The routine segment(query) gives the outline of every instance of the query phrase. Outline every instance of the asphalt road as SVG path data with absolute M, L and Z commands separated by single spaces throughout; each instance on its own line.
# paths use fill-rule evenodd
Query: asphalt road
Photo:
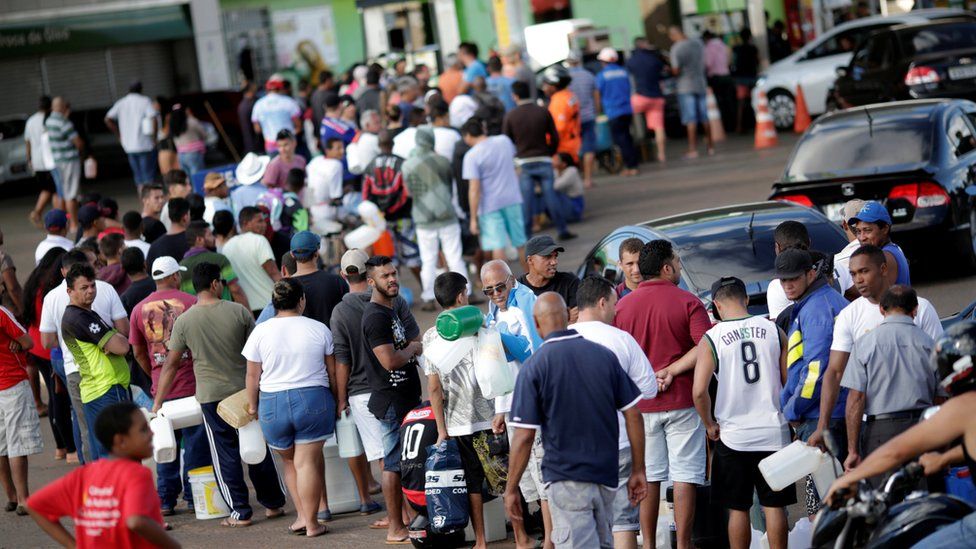
M 779 175 L 795 137 L 781 135 L 778 148 L 754 152 L 751 138 L 734 137 L 719 146 L 717 155 L 692 161 L 672 160 L 665 164 L 644 164 L 638 177 L 628 179 L 605 176 L 598 178 L 596 187 L 586 194 L 586 219 L 572 228 L 581 236 L 569 245 L 561 259 L 563 270 L 573 270 L 602 236 L 617 226 L 690 211 L 733 204 L 765 200 L 773 180 Z M 305 543 L 284 534 L 287 521 L 257 521 L 251 528 L 236 530 L 222 529 L 212 522 L 196 521 L 191 515 L 184 513 L 171 518 L 174 536 L 190 548 L 219 544 L 247 547 L 258 547 L 292 541 L 297 544 Z M 0 227 L 3 231 L 6 251 L 13 256 L 22 283 L 33 265 L 34 248 L 43 235 L 26 220 L 35 196 L 23 184 L 0 188 Z M 958 277 L 951 274 L 952 258 L 928 258 L 913 268 L 913 278 L 920 293 L 934 304 L 941 316 L 956 312 L 976 297 L 976 276 Z M 383 547 L 383 532 L 365 529 L 370 519 L 352 516 L 339 518 L 330 524 L 332 533 L 311 544 L 329 547 Z M 29 519 L 0 513 L 0 547 L 44 547 L 52 545 Z M 30 483 L 37 488 L 64 474 L 67 466 L 53 460 L 53 444 L 48 427 L 42 423 L 47 446 L 43 455 L 32 458 Z M 134 189 L 127 181 L 97 182 L 84 190 L 114 196 L 120 203 L 120 212 L 139 208 Z M 422 328 L 431 327 L 434 316 L 416 310 Z M 680 158 L 680 144 L 672 141 L 669 146 L 671 158 Z M 408 273 L 405 282 L 416 289 L 416 283 Z

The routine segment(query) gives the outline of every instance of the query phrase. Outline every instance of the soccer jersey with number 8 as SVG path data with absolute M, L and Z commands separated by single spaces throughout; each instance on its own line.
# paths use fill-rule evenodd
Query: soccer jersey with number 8
M 730 448 L 739 451 L 777 451 L 789 443 L 789 433 L 786 420 L 781 411 L 780 398 L 782 383 L 780 365 L 781 345 L 778 327 L 765 317 L 755 317 L 720 322 L 704 334 L 712 349 L 716 364 L 716 375 L 718 383 L 714 414 L 719 424 L 721 441 Z

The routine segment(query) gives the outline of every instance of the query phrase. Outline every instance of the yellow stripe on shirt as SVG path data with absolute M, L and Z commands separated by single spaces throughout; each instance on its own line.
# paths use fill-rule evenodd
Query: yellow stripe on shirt
M 813 398 L 820 372 L 821 361 L 811 361 L 808 365 L 808 371 L 800 394 L 801 398 L 809 399 Z

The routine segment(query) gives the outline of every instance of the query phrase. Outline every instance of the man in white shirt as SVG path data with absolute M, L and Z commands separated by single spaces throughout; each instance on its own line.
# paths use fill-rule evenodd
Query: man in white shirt
M 36 225 L 40 226 L 42 213 L 46 205 L 54 199 L 54 208 L 63 209 L 63 205 L 56 193 L 56 187 L 52 172 L 54 168 L 53 156 L 51 152 L 49 143 L 45 138 L 45 129 L 44 122 L 51 111 L 52 101 L 49 96 L 41 96 L 39 106 L 39 110 L 29 117 L 25 124 L 24 135 L 29 169 L 33 172 L 40 192 L 34 208 L 30 214 L 31 221 Z
M 62 355 L 68 390 L 74 412 L 73 417 L 78 423 L 80 439 L 75 441 L 81 457 L 88 463 L 94 454 L 88 444 L 89 439 L 89 427 L 84 417 L 80 388 L 81 379 L 78 367 L 71 352 L 65 345 L 61 327 L 61 321 L 65 311 L 70 302 L 66 282 L 60 284 L 44 296 L 39 324 L 42 346 L 47 349 L 59 348 Z M 112 326 L 120 333 L 127 336 L 129 329 L 128 316 L 115 289 L 108 283 L 96 280 L 96 296 L 91 308 L 96 313 L 108 324 Z M 73 250 L 62 256 L 61 269 L 63 276 L 74 264 L 91 264 L 91 258 L 80 250 Z
M 130 85 L 128 94 L 118 100 L 107 113 L 105 119 L 106 126 L 119 137 L 123 149 L 126 153 L 138 190 L 144 185 L 153 182 L 156 171 L 155 137 L 158 129 L 157 113 L 150 98 L 142 94 L 142 82 L 136 81 Z
M 362 130 L 353 142 L 349 144 L 346 150 L 346 157 L 349 171 L 354 174 L 362 174 L 380 152 L 378 135 L 382 128 L 382 122 L 379 113 L 374 110 L 367 110 L 360 116 L 360 126 Z
M 617 294 L 612 283 L 604 277 L 591 276 L 586 278 L 580 283 L 577 295 L 578 321 L 568 327 L 578 332 L 583 338 L 607 347 L 615 354 L 622 367 L 641 392 L 642 399 L 656 398 L 658 387 L 657 382 L 647 356 L 633 337 L 629 333 L 612 326 L 616 310 Z M 637 549 L 637 537 L 640 527 L 639 506 L 632 506 L 628 500 L 627 483 L 631 469 L 631 452 L 623 415 L 618 411 L 619 430 L 618 443 L 618 487 L 614 497 L 613 526 L 614 547 L 618 549 Z
M 311 224 L 314 232 L 325 234 L 334 230 L 326 230 L 329 222 L 334 222 L 338 216 L 338 206 L 343 196 L 343 174 L 342 159 L 344 152 L 344 144 L 341 138 L 329 138 L 325 145 L 324 156 L 315 157 L 306 167 L 308 183 L 305 199 L 305 205 L 308 209 L 311 216 Z
M 861 296 L 840 312 L 835 321 L 829 364 L 822 383 L 820 421 L 817 429 L 808 440 L 809 445 L 823 445 L 823 434 L 840 391 L 840 383 L 855 341 L 881 324 L 884 318 L 880 305 L 881 297 L 891 285 L 888 280 L 886 255 L 880 248 L 870 245 L 864 245 L 857 249 L 850 257 L 850 272 L 856 287 Z M 944 332 L 936 310 L 928 300 L 918 296 L 918 308 L 913 322 L 936 342 Z
M 265 236 L 268 221 L 265 216 L 258 208 L 248 206 L 241 209 L 239 223 L 242 232 L 232 238 L 223 246 L 222 253 L 230 261 L 248 301 L 249 306 L 256 318 L 271 301 L 274 283 L 282 277 L 276 265 L 270 244 Z
M 786 549 L 788 529 L 785 507 L 797 502 L 794 486 L 778 491 L 772 490 L 759 470 L 760 461 L 785 447 L 791 441 L 787 419 L 781 411 L 781 393 L 787 377 L 787 354 L 786 335 L 773 323 L 762 317 L 748 315 L 748 296 L 744 283 L 736 277 L 725 277 L 714 283 L 712 289 L 713 302 L 721 321 L 706 332 L 698 347 L 693 394 L 696 408 L 706 428 L 708 436 L 715 443 L 712 465 L 713 499 L 729 509 L 728 534 L 732 547 L 748 547 L 750 543 L 749 513 L 755 491 L 765 514 L 769 547 Z M 709 389 L 713 377 L 717 382 L 717 393 L 713 412 Z
M 59 209 L 52 209 L 47 212 L 44 217 L 44 226 L 47 232 L 47 236 L 37 246 L 35 252 L 35 265 L 39 264 L 44 255 L 53 248 L 61 248 L 65 250 L 71 250 L 74 246 L 74 242 L 66 237 L 68 229 L 68 222 L 66 212 Z

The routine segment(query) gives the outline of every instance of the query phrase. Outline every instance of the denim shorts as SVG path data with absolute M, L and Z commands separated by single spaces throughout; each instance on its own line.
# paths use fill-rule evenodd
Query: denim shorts
M 483 250 L 490 251 L 504 249 L 509 243 L 516 248 L 523 246 L 527 241 L 525 229 L 525 223 L 522 205 L 516 204 L 485 214 L 479 215 L 479 225 L 481 246 Z
M 596 132 L 596 124 L 595 120 L 581 122 L 581 143 L 580 154 L 592 153 L 596 152 L 597 145 Z
M 269 447 L 276 450 L 288 450 L 296 444 L 306 444 L 323 441 L 335 432 L 336 406 L 333 396 L 327 387 L 313 386 L 274 392 L 259 392 L 259 419 L 263 434 Z
M 707 124 L 708 120 L 707 99 L 705 94 L 679 93 L 678 96 L 681 124 L 688 125 L 698 123 Z
M 691 408 L 648 413 L 643 414 L 645 433 L 645 467 L 648 482 L 662 482 L 670 479 L 674 481 L 700 485 L 704 483 L 706 470 L 706 436 L 704 427 L 696 410 Z
M 395 408 L 391 405 L 387 410 L 384 416 L 380 421 L 382 427 L 383 455 L 383 470 L 396 473 L 400 473 L 401 445 L 399 429 L 403 418 L 398 415 Z

